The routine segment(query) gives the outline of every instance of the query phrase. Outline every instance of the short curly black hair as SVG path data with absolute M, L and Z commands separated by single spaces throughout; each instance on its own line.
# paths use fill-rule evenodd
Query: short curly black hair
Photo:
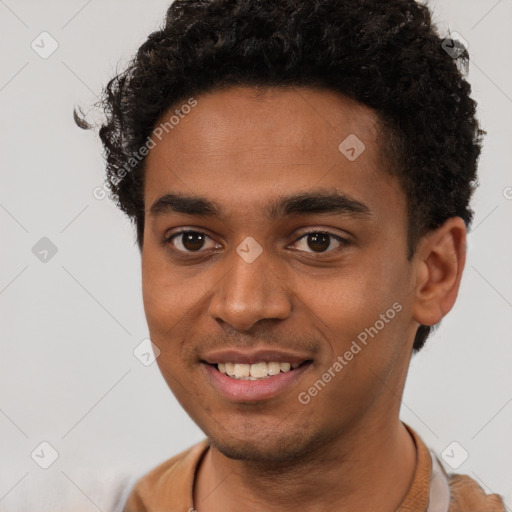
M 140 152 L 163 114 L 191 97 L 232 86 L 281 87 L 314 87 L 327 88 L 374 109 L 383 128 L 381 145 L 386 171 L 397 177 L 406 195 L 408 208 L 408 259 L 412 258 L 419 239 L 451 217 L 460 216 L 469 228 L 473 217 L 469 202 L 477 183 L 476 171 L 483 133 L 476 118 L 476 102 L 470 98 L 471 88 L 462 75 L 468 70 L 469 54 L 459 41 L 440 38 L 427 6 L 411 0 L 175 0 L 168 9 L 163 27 L 149 35 L 125 70 L 113 78 L 105 88 L 100 103 L 106 118 L 99 131 L 104 150 L 110 196 L 135 224 L 138 246 L 142 251 L 144 224 L 144 159 Z M 412 350 L 420 350 L 431 330 L 430 326 L 419 326 Z M 75 121 L 84 128 L 88 123 L 75 110 Z

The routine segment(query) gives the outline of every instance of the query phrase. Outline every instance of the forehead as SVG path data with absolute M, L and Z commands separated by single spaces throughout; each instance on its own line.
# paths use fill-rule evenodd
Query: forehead
M 305 88 L 284 89 L 276 88 L 261 89 L 245 87 L 233 87 L 228 89 L 198 96 L 196 105 L 191 109 L 183 109 L 177 123 L 163 133 L 147 157 L 145 183 L 145 203 L 147 211 L 162 194 L 176 192 L 210 198 L 219 204 L 227 204 L 239 213 L 255 214 L 254 208 L 268 206 L 268 198 L 299 193 L 319 188 L 338 191 L 356 199 L 369 198 L 384 205 L 390 194 L 400 203 L 400 189 L 385 171 L 386 164 L 380 154 L 379 121 L 373 110 L 345 98 L 330 90 Z M 165 123 L 174 112 L 180 114 L 180 105 L 176 105 L 162 117 L 160 123 Z
M 307 151 L 317 157 L 321 154 L 339 156 L 338 144 L 351 133 L 372 146 L 378 145 L 379 135 L 378 118 L 373 110 L 327 89 L 296 88 L 290 89 L 273 87 L 262 90 L 246 87 L 232 87 L 225 90 L 203 94 L 196 98 L 197 106 L 187 110 L 187 115 L 173 116 L 174 126 L 167 126 L 167 134 L 163 134 L 164 142 L 152 154 L 164 152 L 167 145 L 171 150 L 179 146 L 180 152 L 199 158 L 203 155 L 221 158 L 229 151 L 229 159 L 235 163 L 237 159 L 244 160 L 244 151 L 254 151 L 267 152 L 272 147 L 280 146 L 282 154 L 290 157 L 304 155 Z M 174 112 L 178 113 L 186 102 L 176 105 L 162 116 L 158 124 L 163 126 Z M 222 153 L 216 153 L 222 147 Z

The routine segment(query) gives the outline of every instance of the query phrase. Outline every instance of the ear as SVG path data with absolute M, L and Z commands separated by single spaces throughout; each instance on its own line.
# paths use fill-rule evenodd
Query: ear
M 433 232 L 427 234 L 420 242 L 414 258 L 415 276 L 415 298 L 413 306 L 413 319 L 421 325 L 431 326 L 439 322 L 452 308 L 456 300 L 466 259 L 466 227 L 463 219 L 459 217 L 453 217 L 446 220 L 444 224 Z

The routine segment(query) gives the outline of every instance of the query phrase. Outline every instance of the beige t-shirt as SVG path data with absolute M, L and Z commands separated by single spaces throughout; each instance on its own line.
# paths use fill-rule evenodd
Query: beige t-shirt
M 124 512 L 186 512 L 193 508 L 193 492 L 196 469 L 210 446 L 206 439 L 161 464 L 145 475 L 136 483 L 127 500 Z M 441 468 L 448 479 L 450 494 L 449 512 L 505 512 L 505 506 L 500 496 L 496 494 L 487 495 L 475 480 L 466 475 L 448 474 Z M 426 512 L 429 505 L 429 501 L 432 472 L 432 460 L 428 449 L 419 436 L 412 428 L 404 424 L 414 440 L 417 451 L 417 464 L 411 485 L 406 496 L 396 512 Z

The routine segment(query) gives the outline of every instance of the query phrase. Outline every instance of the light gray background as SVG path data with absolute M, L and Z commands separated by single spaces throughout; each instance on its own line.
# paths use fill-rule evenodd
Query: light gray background
M 1 176 L 0 193 L 1 249 L 0 282 L 0 509 L 4 511 L 115 510 L 115 489 L 126 489 L 141 474 L 204 437 L 168 391 L 155 363 L 147 368 L 132 354 L 134 349 L 148 334 L 141 297 L 140 258 L 130 224 L 108 199 L 97 200 L 92 190 L 103 183 L 102 149 L 94 132 L 85 132 L 75 127 L 71 113 L 74 105 L 90 106 L 104 85 L 160 23 L 169 1 L 74 0 L 58 1 L 0 0 L 0 103 L 1 113 L 0 154 Z M 511 142 L 512 86 L 512 0 L 438 0 L 430 3 L 439 27 L 460 33 L 468 42 L 472 60 L 469 76 L 483 126 L 488 132 L 480 164 L 480 186 L 473 203 L 476 215 L 469 241 L 469 254 L 458 302 L 421 354 L 413 359 L 403 401 L 402 419 L 412 426 L 439 455 L 455 440 L 470 456 L 456 471 L 472 476 L 488 491 L 503 494 L 512 511 L 512 339 L 512 203 Z M 43 440 L 53 445 L 60 457 L 45 471 L 30 456 Z M 48 31 L 60 46 L 48 59 L 42 59 L 30 46 L 42 31 Z M 48 237 L 59 250 L 46 264 L 36 258 L 31 249 L 43 237 Z M 39 461 L 51 455 L 43 446 Z

